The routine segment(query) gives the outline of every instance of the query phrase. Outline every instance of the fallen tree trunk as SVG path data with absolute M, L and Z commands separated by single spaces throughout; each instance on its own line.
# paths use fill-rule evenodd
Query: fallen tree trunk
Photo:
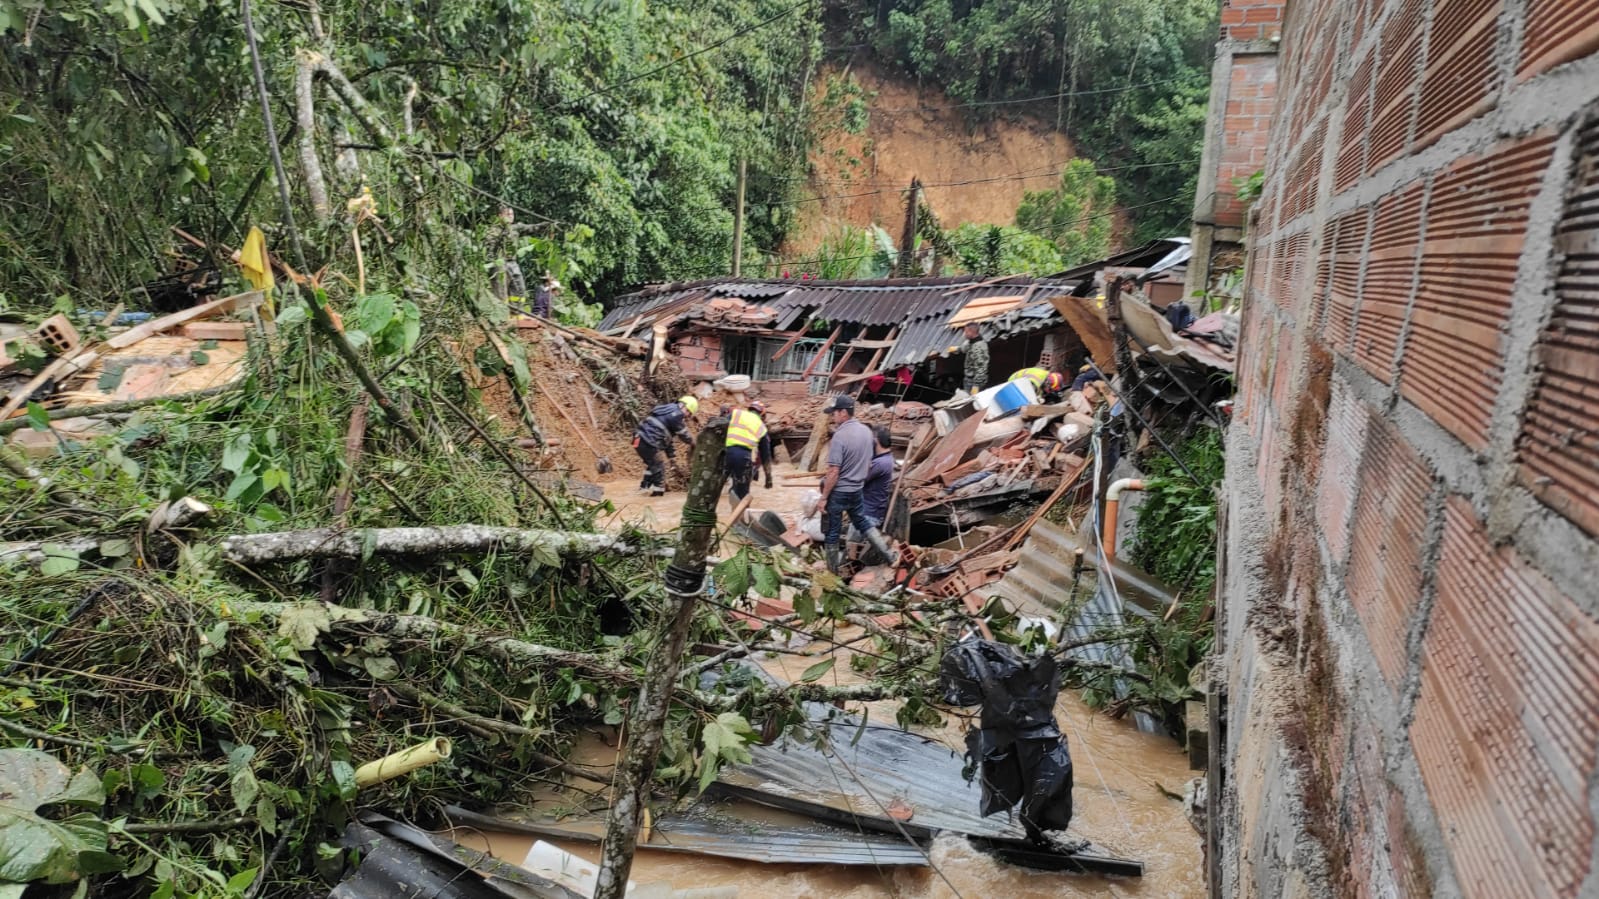
M 470 524 L 449 526 L 364 529 L 339 529 L 327 528 L 228 536 L 220 544 L 228 561 L 247 565 L 303 559 L 358 559 L 370 554 L 399 555 L 420 555 L 471 552 L 506 551 L 524 553 L 545 552 L 560 556 L 584 556 L 605 553 L 636 554 L 647 551 L 652 547 L 611 534 L 574 533 L 550 530 L 531 530 Z

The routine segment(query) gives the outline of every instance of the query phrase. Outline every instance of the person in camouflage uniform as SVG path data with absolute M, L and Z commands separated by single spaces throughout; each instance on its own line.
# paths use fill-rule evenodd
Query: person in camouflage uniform
M 967 324 L 964 330 L 965 342 L 962 348 L 964 353 L 963 389 L 969 393 L 975 393 L 987 386 L 990 356 L 987 342 L 982 339 L 980 330 L 976 324 Z

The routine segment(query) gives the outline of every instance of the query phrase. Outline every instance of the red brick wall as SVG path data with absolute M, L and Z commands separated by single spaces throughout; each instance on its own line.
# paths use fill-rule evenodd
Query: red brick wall
M 1231 809 L 1239 833 L 1270 833 L 1286 819 L 1310 821 L 1300 835 L 1284 831 L 1277 847 L 1222 846 L 1236 868 L 1228 895 L 1284 895 L 1280 867 L 1325 880 L 1328 894 L 1359 896 L 1574 897 L 1597 895 L 1594 794 L 1599 778 L 1599 192 L 1599 0 L 1303 0 L 1270 24 L 1249 18 L 1260 5 L 1226 2 L 1223 40 L 1282 36 L 1277 56 L 1237 55 L 1211 109 L 1226 119 L 1218 197 L 1233 174 L 1264 167 L 1266 180 L 1251 230 L 1235 423 L 1229 437 L 1228 504 L 1264 514 L 1230 513 L 1223 611 L 1231 734 L 1261 734 L 1260 720 L 1276 721 L 1281 754 L 1296 761 L 1298 777 L 1256 790 L 1264 805 Z M 1322 854 L 1318 865 L 1301 856 L 1307 834 Z M 1217 210 L 1240 221 L 1242 209 L 1225 201 Z M 1275 804 L 1295 805 L 1309 814 L 1283 816 Z
M 717 334 L 703 333 L 691 333 L 680 337 L 671 346 L 670 351 L 677 360 L 682 372 L 691 378 L 715 375 L 721 371 L 721 336 Z
M 1272 55 L 1251 55 L 1235 57 L 1230 73 L 1219 161 L 1216 178 L 1216 203 L 1213 214 L 1214 224 L 1240 228 L 1244 223 L 1245 207 L 1237 198 L 1236 182 L 1264 168 L 1269 127 L 1276 93 L 1276 57 Z M 1280 7 L 1261 7 L 1250 9 L 1276 12 L 1280 16 Z M 1265 25 L 1237 26 L 1258 31 Z

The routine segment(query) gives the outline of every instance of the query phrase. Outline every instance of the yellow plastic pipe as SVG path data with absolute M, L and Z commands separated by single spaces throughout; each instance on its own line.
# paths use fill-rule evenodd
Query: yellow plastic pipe
M 355 781 L 358 787 L 365 788 L 407 774 L 418 769 L 450 757 L 453 746 L 448 738 L 436 737 L 414 746 L 362 765 L 355 771 Z

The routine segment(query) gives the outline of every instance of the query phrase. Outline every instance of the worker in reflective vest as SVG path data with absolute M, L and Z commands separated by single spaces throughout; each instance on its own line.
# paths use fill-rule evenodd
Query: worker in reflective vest
M 730 477 L 730 492 L 735 506 L 748 495 L 752 479 L 754 458 L 758 455 L 765 474 L 764 488 L 773 489 L 772 469 L 773 449 L 768 429 L 760 416 L 766 411 L 764 405 L 756 401 L 747 409 L 733 409 L 730 413 L 725 446 L 726 462 Z
M 1017 371 L 1009 377 L 1007 381 L 1030 380 L 1041 398 L 1047 403 L 1058 402 L 1066 385 L 1064 376 L 1057 372 L 1053 372 L 1045 368 L 1036 366 Z

